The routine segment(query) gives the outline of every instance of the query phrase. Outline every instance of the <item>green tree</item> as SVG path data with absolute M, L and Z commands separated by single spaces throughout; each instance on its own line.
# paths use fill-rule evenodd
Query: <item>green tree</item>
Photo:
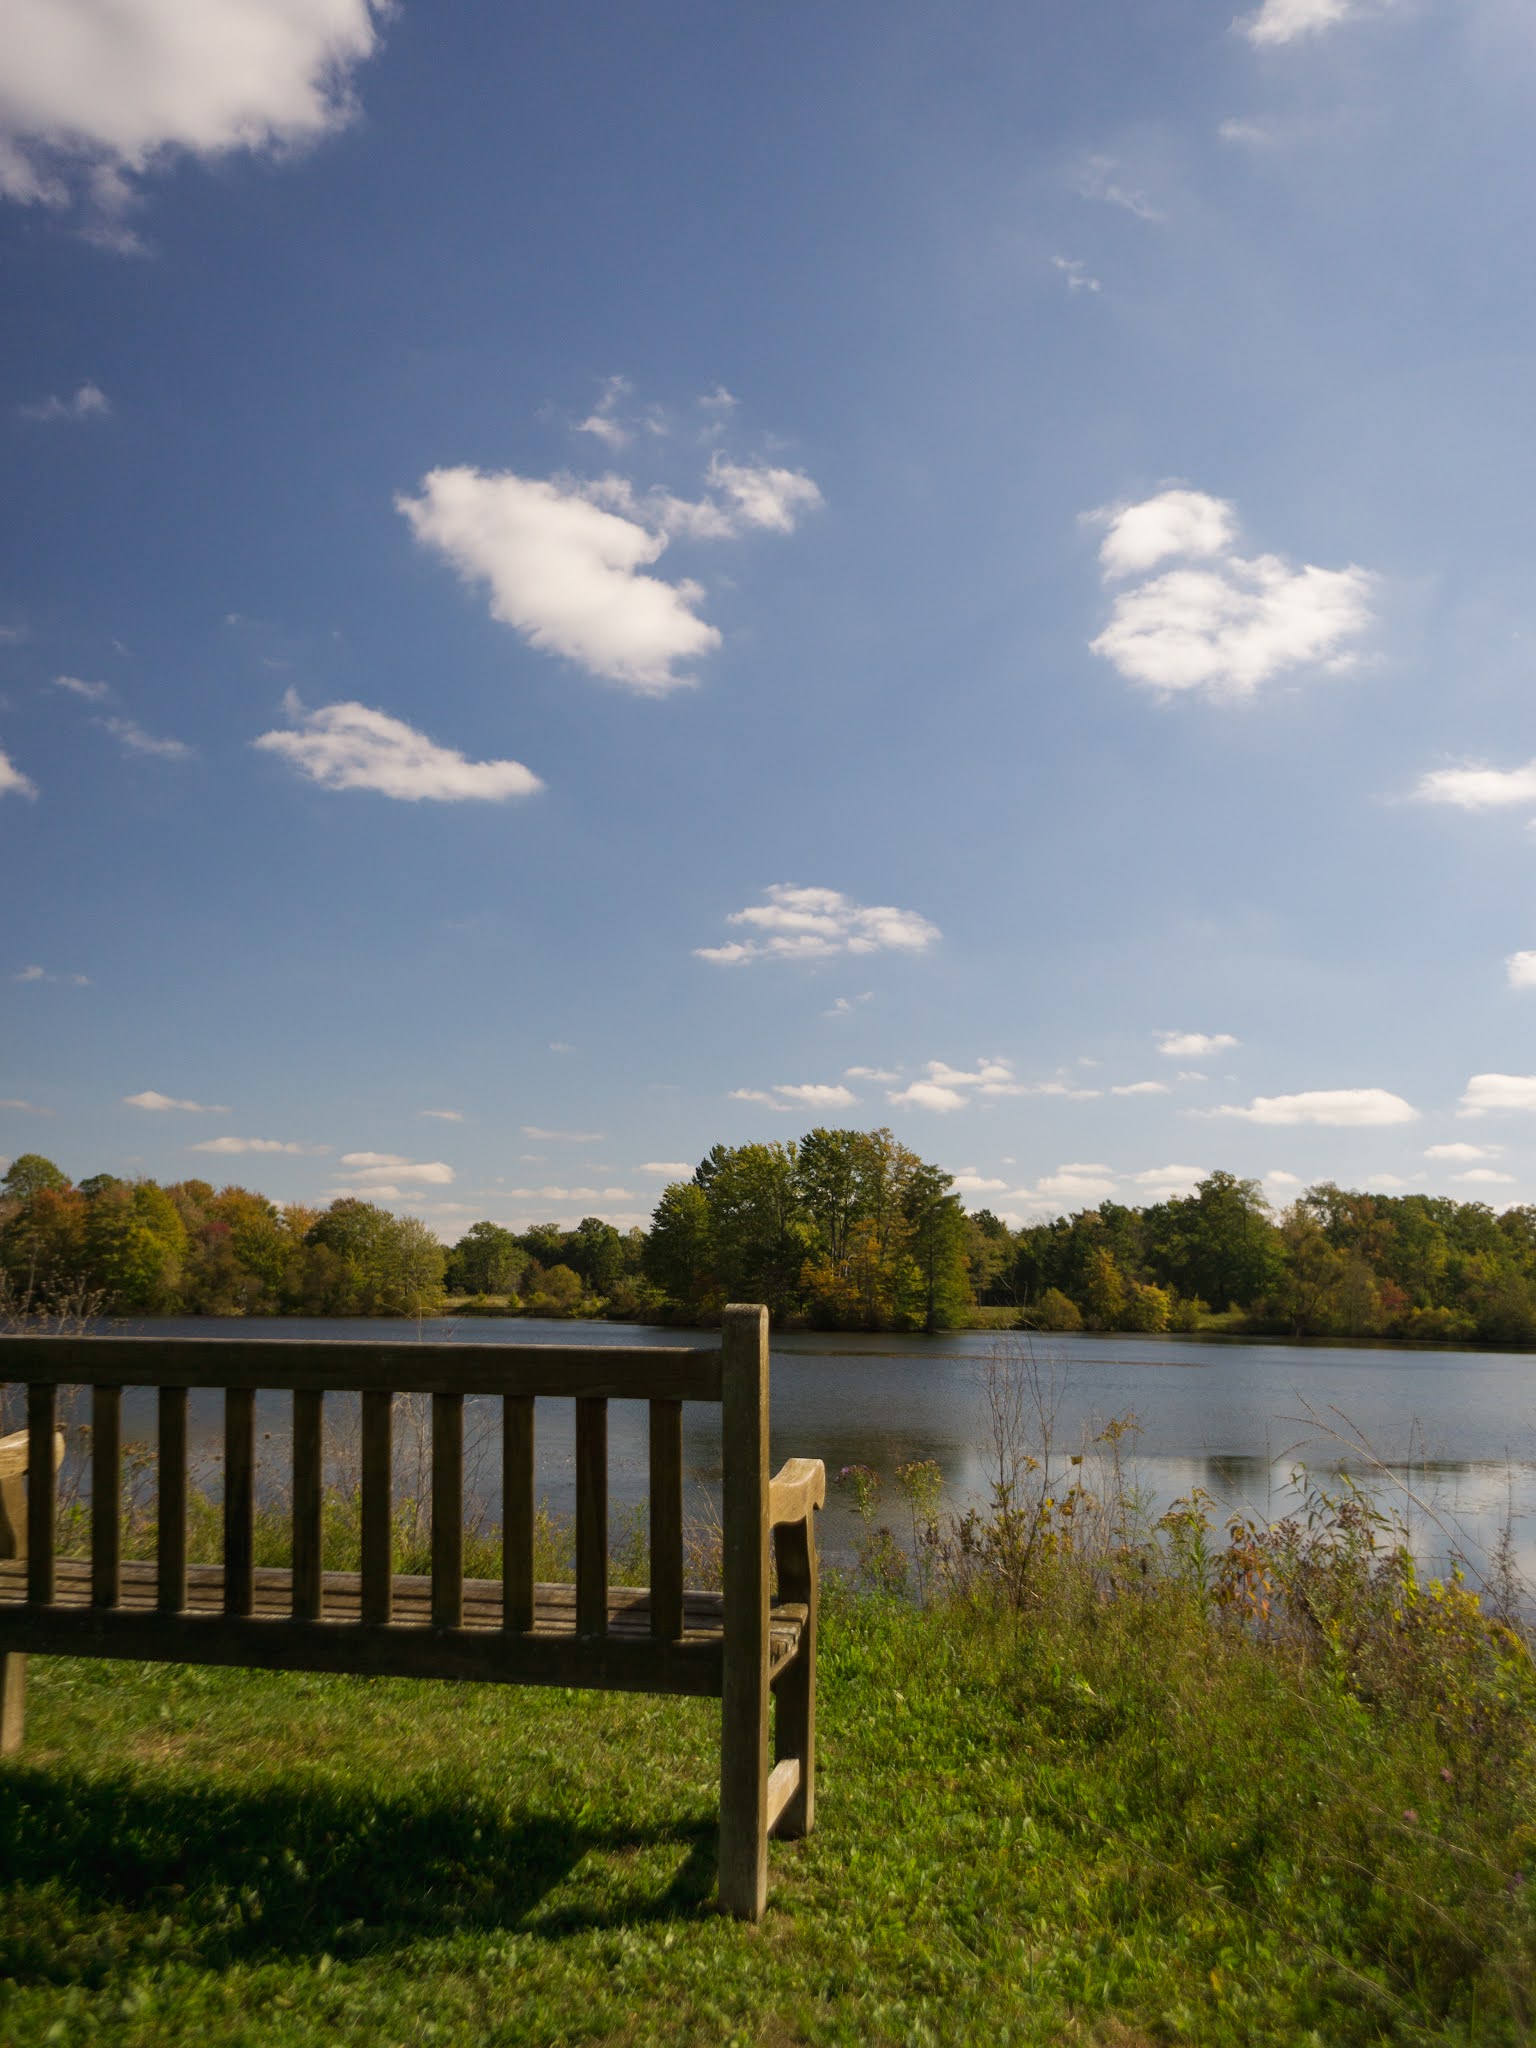
M 187 1231 L 175 1203 L 164 1189 L 148 1180 L 105 1189 L 86 1208 L 83 1252 L 87 1285 L 103 1294 L 118 1312 L 151 1314 L 172 1312 L 181 1305 L 179 1292 L 187 1243 Z
M 42 1155 L 34 1153 L 24 1153 L 13 1160 L 0 1181 L 0 1195 L 25 1203 L 44 1190 L 62 1192 L 70 1186 L 69 1179 L 57 1165 Z
M 567 1234 L 564 1247 L 564 1262 L 577 1273 L 587 1291 L 606 1296 L 617 1286 L 624 1273 L 624 1246 L 619 1233 L 613 1226 L 598 1218 L 589 1216 L 581 1220 L 575 1230 Z
M 677 1305 L 696 1310 L 712 1285 L 713 1251 L 708 1198 L 697 1182 L 678 1182 L 667 1185 L 658 1201 L 644 1245 L 644 1270 L 647 1278 Z
M 344 1285 L 333 1290 L 342 1294 L 348 1305 L 331 1312 L 394 1315 L 425 1314 L 440 1306 L 446 1254 L 442 1245 L 420 1219 L 395 1217 L 376 1205 L 347 1196 L 333 1203 L 306 1234 L 306 1244 L 328 1252 L 339 1265 Z
M 529 1265 L 529 1256 L 512 1232 L 488 1220 L 475 1223 L 458 1241 L 449 1255 L 444 1281 L 452 1292 L 476 1295 L 513 1295 L 517 1290 Z

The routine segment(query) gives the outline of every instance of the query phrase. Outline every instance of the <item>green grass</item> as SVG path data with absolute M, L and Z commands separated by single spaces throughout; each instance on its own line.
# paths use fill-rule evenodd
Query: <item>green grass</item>
M 515 2043 L 1099 2043 L 1493 2043 L 1526 2039 L 1536 1941 L 1528 1876 L 1536 1859 L 1530 1705 L 1485 1668 L 1448 1684 L 1462 1638 L 1440 1629 L 1451 1663 L 1366 1663 L 1236 1626 L 1172 1581 L 1108 1597 L 1068 1571 L 1027 1614 L 958 1597 L 930 1611 L 834 1588 L 822 1633 L 820 1823 L 811 1839 L 770 1846 L 770 1912 L 756 1930 L 713 1914 L 718 1708 L 705 1702 L 34 1659 L 26 1753 L 0 1768 L 0 2035 L 6 2042 Z

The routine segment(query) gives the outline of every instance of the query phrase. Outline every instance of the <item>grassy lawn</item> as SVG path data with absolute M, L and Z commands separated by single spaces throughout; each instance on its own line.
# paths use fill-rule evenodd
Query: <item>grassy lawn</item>
M 1224 1626 L 1172 1588 L 1107 1604 L 1072 1591 L 1032 1615 L 959 1600 L 927 1612 L 872 1594 L 833 1593 L 823 1635 L 819 1830 L 805 1843 L 772 1844 L 770 1912 L 755 1930 L 712 1913 L 717 1747 L 713 1703 L 34 1659 L 26 1753 L 0 1768 L 0 2037 L 9 2043 L 80 2042 L 910 2043 L 1495 2042 L 1526 2040 L 1536 1934 L 1526 1877 L 1536 1857 L 1529 1705 L 1480 1694 L 1440 1714 L 1321 1659 Z

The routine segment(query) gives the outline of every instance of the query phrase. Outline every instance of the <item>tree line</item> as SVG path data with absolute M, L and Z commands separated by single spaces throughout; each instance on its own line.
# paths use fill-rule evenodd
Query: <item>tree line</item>
M 23 1154 L 0 1179 L 0 1285 L 11 1305 L 83 1304 L 116 1314 L 412 1315 L 459 1307 L 695 1324 L 712 1322 L 729 1299 L 766 1301 L 775 1320 L 831 1329 L 936 1330 L 965 1324 L 981 1305 L 1035 1329 L 1161 1331 L 1218 1328 L 1255 1335 L 1380 1337 L 1536 1345 L 1536 1207 L 1507 1209 L 1424 1194 L 1377 1195 L 1317 1184 L 1277 1216 L 1256 1182 L 1217 1170 L 1185 1195 L 1137 1209 L 1106 1200 L 1071 1215 L 1015 1228 L 986 1210 L 966 1215 L 948 1174 L 881 1131 L 816 1129 L 796 1141 L 712 1147 L 691 1177 L 664 1188 L 647 1229 L 621 1230 L 598 1217 L 513 1231 L 485 1220 L 445 1247 L 425 1223 L 348 1195 L 323 1208 L 277 1204 L 246 1187 L 94 1175 L 76 1184 L 41 1154 Z

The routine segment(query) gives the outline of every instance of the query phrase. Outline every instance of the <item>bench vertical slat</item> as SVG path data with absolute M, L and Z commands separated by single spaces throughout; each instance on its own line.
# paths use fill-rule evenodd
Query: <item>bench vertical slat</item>
M 292 1396 L 292 1616 L 298 1620 L 319 1620 L 322 1612 L 322 1558 L 323 1390 L 298 1388 Z
M 502 1479 L 503 1586 L 503 1629 L 525 1633 L 534 1626 L 534 1498 L 535 1410 L 532 1396 L 503 1396 Z
M 719 1896 L 721 1910 L 752 1922 L 761 1918 L 767 1895 L 767 1770 L 769 1701 L 768 1337 L 766 1309 L 733 1304 L 725 1309 L 722 1328 L 723 1666 Z
M 121 1387 L 100 1385 L 92 1388 L 91 1524 L 91 1605 L 110 1609 L 119 1605 L 121 1594 Z
M 49 1605 L 55 1596 L 55 1388 L 51 1385 L 30 1384 L 27 1397 L 28 1435 L 27 1519 L 28 1600 L 34 1604 Z
M 608 1485 L 607 1400 L 583 1397 L 576 1400 L 576 1626 L 578 1637 L 606 1634 L 608 1599 L 607 1489 Z
M 158 1390 L 157 1509 L 157 1598 L 160 1611 L 178 1613 L 185 1609 L 187 1589 L 188 1391 L 187 1387 L 163 1387 Z
M 361 1395 L 361 1618 L 365 1623 L 386 1624 L 392 1620 L 393 1450 L 393 1396 L 389 1391 L 367 1390 Z
M 683 1501 L 682 1404 L 679 1400 L 653 1399 L 649 1404 L 650 1563 L 651 1594 L 651 1632 L 655 1638 L 671 1641 L 681 1636 L 683 1628 Z
M 454 1629 L 462 1624 L 463 1592 L 463 1394 L 433 1393 L 432 1402 L 431 1602 L 433 1626 Z
M 254 1605 L 254 1477 L 255 1455 L 254 1428 L 255 1394 L 252 1388 L 225 1389 L 224 1444 L 224 1611 L 231 1616 L 250 1616 Z

